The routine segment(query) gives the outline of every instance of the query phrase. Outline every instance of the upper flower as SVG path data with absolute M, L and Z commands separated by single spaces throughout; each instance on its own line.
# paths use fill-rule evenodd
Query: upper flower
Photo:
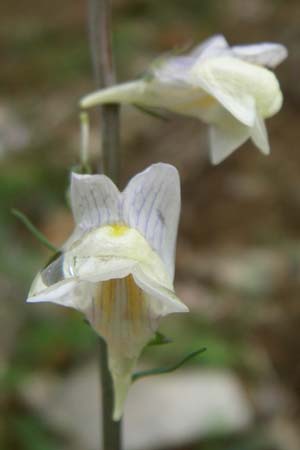
M 129 385 L 133 368 L 142 349 L 150 339 L 158 326 L 159 318 L 173 312 L 184 312 L 188 309 L 175 295 L 173 286 L 175 249 L 180 206 L 180 188 L 178 172 L 172 165 L 159 163 L 152 166 L 132 179 L 121 194 L 111 180 L 104 175 L 82 175 L 72 174 L 71 193 L 72 210 L 76 224 L 75 230 L 63 247 L 62 254 L 37 275 L 30 290 L 28 302 L 51 302 L 74 308 L 84 313 L 95 330 L 108 341 L 109 367 L 113 377 L 115 392 L 115 403 L 114 416 L 116 420 L 120 418 Z
M 153 108 L 163 108 L 170 111 L 199 118 L 211 126 L 209 131 L 212 163 L 219 163 L 250 137 L 263 153 L 268 154 L 270 150 L 264 120 L 278 112 L 282 104 L 282 95 L 277 78 L 269 69 L 277 66 L 287 57 L 287 50 L 283 45 L 272 43 L 264 43 L 230 47 L 223 36 L 218 35 L 209 39 L 185 56 L 174 56 L 159 60 L 153 64 L 144 78 L 98 91 L 84 97 L 81 102 L 82 108 L 88 108 L 101 103 L 130 103 Z

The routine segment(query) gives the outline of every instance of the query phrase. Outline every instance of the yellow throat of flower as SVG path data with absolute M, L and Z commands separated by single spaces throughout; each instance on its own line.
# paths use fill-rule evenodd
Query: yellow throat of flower
M 142 290 L 136 284 L 131 274 L 121 279 L 113 279 L 105 281 L 99 284 L 96 295 L 95 302 L 96 309 L 99 313 L 97 328 L 101 335 L 113 342 L 113 345 L 117 348 L 122 345 L 123 339 L 133 338 L 137 334 L 141 332 L 141 327 L 147 319 L 147 313 L 146 304 Z
M 111 231 L 111 235 L 114 237 L 120 237 L 127 233 L 130 229 L 129 227 L 121 223 L 115 223 L 117 224 L 110 225 Z

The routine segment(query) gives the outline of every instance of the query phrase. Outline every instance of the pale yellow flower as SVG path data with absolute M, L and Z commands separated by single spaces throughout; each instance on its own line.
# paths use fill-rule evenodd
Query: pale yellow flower
M 84 313 L 94 329 L 106 340 L 108 346 L 109 366 L 113 378 L 115 397 L 114 419 L 118 420 L 122 416 L 124 402 L 131 382 L 132 371 L 143 348 L 151 338 L 157 329 L 160 318 L 171 313 L 188 311 L 187 307 L 176 297 L 173 286 L 175 249 L 180 206 L 180 188 L 178 171 L 168 164 L 159 163 L 152 166 L 132 179 L 122 194 L 109 178 L 103 175 L 72 175 L 71 194 L 72 209 L 76 225 L 74 232 L 64 245 L 61 255 L 38 274 L 33 282 L 27 302 L 51 302 L 76 309 Z
M 268 154 L 270 150 L 269 143 L 264 121 L 278 112 L 282 104 L 282 95 L 277 78 L 270 69 L 275 67 L 287 57 L 286 48 L 280 44 L 270 43 L 230 47 L 223 36 L 218 35 L 209 39 L 185 56 L 175 56 L 163 59 L 153 64 L 146 76 L 138 80 L 125 83 L 89 94 L 81 99 L 81 107 L 86 108 L 105 103 L 129 103 L 151 108 L 160 108 L 173 112 L 199 118 L 209 125 L 209 132 L 211 159 L 214 164 L 219 163 L 250 138 L 263 153 Z

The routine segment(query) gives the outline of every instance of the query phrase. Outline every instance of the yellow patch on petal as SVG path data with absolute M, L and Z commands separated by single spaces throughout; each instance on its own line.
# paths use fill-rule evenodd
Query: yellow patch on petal
M 127 233 L 129 231 L 129 227 L 123 224 L 115 224 L 110 226 L 111 230 L 111 232 L 112 236 L 116 237 L 120 237 Z

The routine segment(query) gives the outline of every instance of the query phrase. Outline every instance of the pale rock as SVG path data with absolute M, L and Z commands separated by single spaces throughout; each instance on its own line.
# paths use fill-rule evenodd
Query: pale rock
M 125 447 L 130 450 L 157 449 L 166 446 L 178 445 L 205 437 L 213 432 L 232 433 L 239 432 L 250 426 L 253 420 L 253 413 L 239 380 L 232 372 L 220 370 L 197 370 L 183 371 L 168 375 L 141 380 L 132 386 L 126 406 L 124 423 L 125 437 Z M 90 450 L 99 449 L 99 407 L 98 368 L 96 363 L 90 363 L 64 379 L 40 374 L 23 384 L 21 388 L 22 396 L 29 406 L 33 407 L 51 427 L 65 434 L 74 443 L 73 449 L 84 448 Z

